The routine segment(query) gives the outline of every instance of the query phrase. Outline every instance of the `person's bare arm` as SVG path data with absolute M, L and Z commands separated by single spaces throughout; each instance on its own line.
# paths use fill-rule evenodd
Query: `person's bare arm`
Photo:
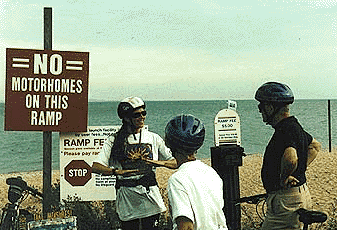
M 96 173 L 104 175 L 119 175 L 134 174 L 140 171 L 138 170 L 121 170 L 110 168 L 97 162 L 93 162 L 92 169 L 92 173 Z
M 152 160 L 148 159 L 142 159 L 145 161 L 150 164 L 153 164 L 155 166 L 164 167 L 172 169 L 177 169 L 177 163 L 175 159 L 163 161 Z
M 319 142 L 315 139 L 313 139 L 308 148 L 308 153 L 307 166 L 309 166 L 316 157 L 318 154 L 321 148 L 321 143 Z
M 188 218 L 184 216 L 180 216 L 176 218 L 176 222 L 177 224 L 178 230 L 192 230 L 194 229 L 194 225 L 192 221 Z
M 106 175 L 114 175 L 114 173 L 115 169 L 111 168 L 108 167 L 97 162 L 93 162 L 92 169 L 92 173 L 94 173 Z
M 281 186 L 285 188 L 296 185 L 299 181 L 294 177 L 290 175 L 297 169 L 298 164 L 298 160 L 297 153 L 296 149 L 292 147 L 287 147 L 289 148 L 286 148 L 283 155 L 281 159 L 281 172 L 280 176 L 281 182 Z

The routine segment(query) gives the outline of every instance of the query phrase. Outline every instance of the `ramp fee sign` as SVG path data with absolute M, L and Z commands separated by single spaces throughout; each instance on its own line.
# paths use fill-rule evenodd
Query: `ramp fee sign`
M 79 198 L 83 201 L 106 200 L 114 200 L 116 196 L 115 190 L 116 176 L 105 176 L 97 174 L 91 172 L 91 168 L 92 164 L 99 155 L 105 140 L 108 136 L 117 132 L 120 128 L 120 126 L 88 126 L 87 132 L 60 132 L 60 196 L 61 200 L 66 199 L 70 196 Z M 148 129 L 147 125 L 144 129 Z
M 92 174 L 91 169 L 92 164 L 98 156 L 101 150 L 107 136 L 115 133 L 119 130 L 120 126 L 87 126 L 87 132 L 60 132 L 60 196 L 61 200 L 66 199 L 70 196 L 79 198 L 83 201 L 106 200 L 115 200 L 115 188 L 116 176 L 104 176 L 97 174 Z
M 230 109 L 224 109 L 220 111 L 219 111 L 215 118 L 214 125 L 215 123 L 215 146 L 231 144 L 234 144 L 241 145 L 240 121 L 238 114 L 234 110 Z
M 5 119 L 5 130 L 24 131 L 55 131 L 70 132 L 87 131 L 88 97 L 89 52 L 83 52 L 19 49 L 6 48 L 6 96 Z

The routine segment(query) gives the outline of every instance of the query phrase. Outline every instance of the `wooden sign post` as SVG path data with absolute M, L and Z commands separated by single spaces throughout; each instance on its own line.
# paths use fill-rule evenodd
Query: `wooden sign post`
M 50 201 L 52 200 L 51 196 L 52 196 L 51 188 L 52 172 L 52 131 L 44 131 L 43 134 L 43 194 L 44 194 L 42 211 L 43 213 L 43 219 L 47 218 L 47 213 L 51 211 L 51 206 Z M 44 10 L 44 50 L 52 50 L 52 8 L 45 7 Z

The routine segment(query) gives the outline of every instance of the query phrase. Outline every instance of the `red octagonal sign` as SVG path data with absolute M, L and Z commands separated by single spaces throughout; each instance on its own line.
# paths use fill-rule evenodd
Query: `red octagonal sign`
M 91 178 L 92 177 L 91 174 L 92 171 L 90 166 L 83 160 L 72 160 L 65 168 L 65 172 L 64 170 L 65 176 L 65 180 L 71 184 L 73 186 L 84 186 Z

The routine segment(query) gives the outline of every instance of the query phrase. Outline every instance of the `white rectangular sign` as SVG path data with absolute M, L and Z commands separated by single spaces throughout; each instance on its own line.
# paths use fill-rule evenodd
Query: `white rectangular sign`
M 83 201 L 106 200 L 114 200 L 116 196 L 115 193 L 115 188 L 116 176 L 104 176 L 97 174 L 91 173 L 91 168 L 92 164 L 95 160 L 100 152 L 104 142 L 108 135 L 111 135 L 115 133 L 119 130 L 120 126 L 87 126 L 87 132 L 74 132 L 60 133 L 60 200 L 77 197 Z
M 234 144 L 241 145 L 240 121 L 240 119 L 238 115 L 235 110 L 229 109 L 224 109 L 220 111 L 219 111 L 215 118 L 214 125 L 215 131 L 214 135 L 215 141 L 215 146 L 230 144 Z

